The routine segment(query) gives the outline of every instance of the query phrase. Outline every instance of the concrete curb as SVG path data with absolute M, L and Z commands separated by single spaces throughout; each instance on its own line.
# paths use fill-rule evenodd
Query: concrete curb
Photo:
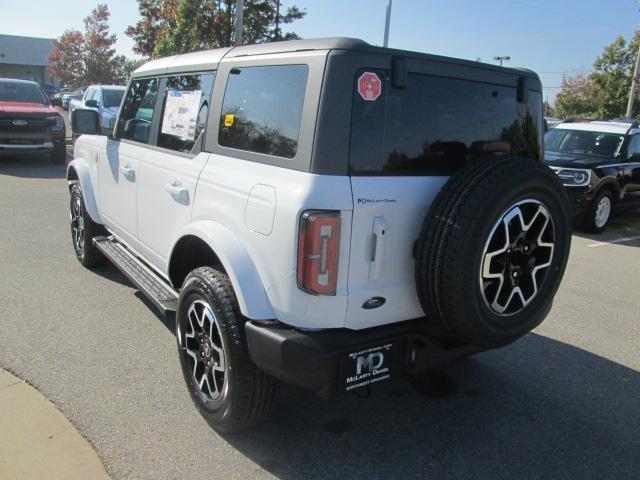
M 6 371 L 0 368 L 0 479 L 39 478 L 68 480 L 91 479 L 99 480 L 110 479 L 96 453 L 89 444 L 55 406 L 33 387 Z

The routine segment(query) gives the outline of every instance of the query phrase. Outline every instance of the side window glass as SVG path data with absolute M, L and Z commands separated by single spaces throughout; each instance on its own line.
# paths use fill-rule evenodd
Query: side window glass
M 86 93 L 85 96 L 85 101 L 93 99 L 94 90 L 93 88 L 89 88 Z
M 627 155 L 627 159 L 631 159 L 640 157 L 640 133 L 632 136 L 629 143 Z
M 308 73 L 308 68 L 305 64 L 276 66 L 235 68 L 231 70 L 226 87 L 219 129 L 219 142 L 222 146 L 292 159 L 296 154 Z
M 167 85 L 164 96 L 161 119 L 160 132 L 158 136 L 158 146 L 186 153 L 194 151 L 194 146 L 200 141 L 205 130 L 208 113 L 211 102 L 211 95 L 215 78 L 215 73 L 177 76 L 167 78 Z
M 133 140 L 142 143 L 148 143 L 153 115 L 158 91 L 159 80 L 156 78 L 137 80 L 133 81 L 127 93 L 122 108 L 116 132 L 116 137 L 119 138 Z
M 97 88 L 96 88 L 94 92 L 93 93 L 92 99 L 96 101 L 100 104 L 101 104 L 100 98 L 101 96 L 100 94 L 101 90 Z

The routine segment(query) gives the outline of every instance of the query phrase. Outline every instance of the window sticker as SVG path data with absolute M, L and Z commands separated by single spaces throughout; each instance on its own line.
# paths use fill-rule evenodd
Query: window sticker
M 167 134 L 193 140 L 195 137 L 195 133 L 199 107 L 202 94 L 202 90 L 185 91 L 175 90 L 169 90 L 167 94 L 161 132 Z
M 357 87 L 359 93 L 363 100 L 368 101 L 375 101 L 381 95 L 382 87 L 380 79 L 376 73 L 372 72 L 365 72 L 359 77 Z
M 234 114 L 226 114 L 225 116 L 224 123 L 225 127 L 230 127 L 232 126 L 234 122 L 235 116 Z

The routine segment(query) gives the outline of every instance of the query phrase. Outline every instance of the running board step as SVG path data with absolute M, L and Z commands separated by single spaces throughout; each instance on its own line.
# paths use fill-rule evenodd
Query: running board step
M 177 307 L 178 293 L 172 288 L 157 274 L 120 243 L 112 237 L 99 236 L 92 239 L 94 244 L 150 301 L 165 315 L 171 315 L 175 313 Z

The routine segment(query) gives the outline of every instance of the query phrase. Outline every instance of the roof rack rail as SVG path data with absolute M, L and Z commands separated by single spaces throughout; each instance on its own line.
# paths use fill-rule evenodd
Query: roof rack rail
M 634 128 L 638 128 L 640 125 L 640 121 L 637 119 L 630 118 L 624 117 L 617 117 L 606 121 L 609 121 L 607 122 L 625 123 L 629 124 L 630 129 Z

